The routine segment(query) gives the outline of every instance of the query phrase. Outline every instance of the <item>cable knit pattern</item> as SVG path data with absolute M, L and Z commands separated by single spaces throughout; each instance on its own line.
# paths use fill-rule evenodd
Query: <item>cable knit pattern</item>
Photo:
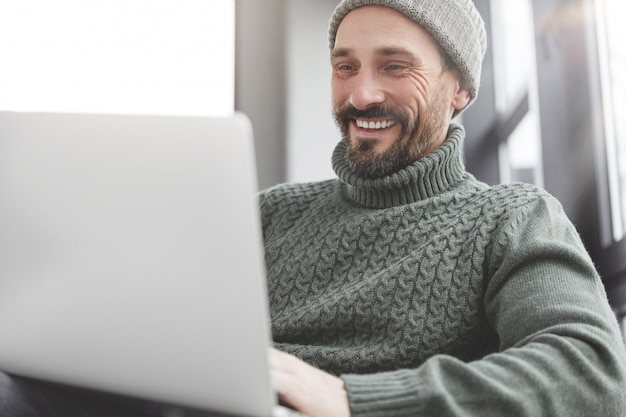
M 282 185 L 261 193 L 261 200 L 273 334 L 276 346 L 346 380 L 354 416 L 556 416 L 618 416 L 624 408 L 624 352 L 602 286 L 576 233 L 554 198 L 536 187 L 520 184 L 489 187 L 465 172 L 460 157 L 463 129 L 453 125 L 446 142 L 426 158 L 388 177 L 371 181 L 355 176 L 344 161 L 345 143 L 338 144 L 332 160 L 339 179 L 315 183 Z M 593 388 L 584 382 L 584 375 L 596 376 Z M 512 382 L 520 391 L 511 393 Z

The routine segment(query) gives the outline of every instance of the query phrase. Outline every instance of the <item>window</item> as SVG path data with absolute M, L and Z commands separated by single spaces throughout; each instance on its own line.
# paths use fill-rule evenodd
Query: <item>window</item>
M 2 2 L 0 6 L 0 110 L 197 115 L 225 115 L 234 110 L 235 0 L 20 0 Z
M 622 18 L 626 12 L 626 3 L 622 0 L 596 0 L 596 16 L 598 32 L 598 50 L 603 108 L 604 128 L 612 230 L 612 237 L 603 239 L 605 245 L 620 241 L 626 234 L 626 120 L 622 116 L 626 111 L 626 44 L 622 41 L 626 35 Z
M 500 182 L 519 181 L 543 185 L 543 177 L 536 72 L 534 41 L 534 27 L 530 0 L 517 0 L 505 3 L 499 0 L 491 0 L 494 65 L 494 73 L 496 108 L 500 120 L 498 132 L 500 143 L 499 150 Z

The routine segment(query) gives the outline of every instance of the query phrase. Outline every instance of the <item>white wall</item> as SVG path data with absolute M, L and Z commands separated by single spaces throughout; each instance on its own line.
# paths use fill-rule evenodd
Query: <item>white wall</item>
M 286 181 L 285 132 L 286 119 L 284 105 L 285 100 L 284 51 L 284 0 L 236 0 L 236 30 L 237 34 L 235 106 L 237 110 L 244 112 L 251 120 L 254 130 L 259 188 L 265 188 Z
M 285 51 L 287 82 L 286 94 L 287 150 L 287 180 L 292 181 L 307 181 L 331 178 L 335 176 L 331 164 L 331 154 L 340 137 L 339 133 L 333 121 L 330 90 L 330 67 L 327 31 L 329 19 L 339 0 L 286 0 L 286 21 Z
M 333 149 L 340 137 L 332 118 L 330 96 L 330 68 L 327 35 L 328 20 L 339 0 L 236 0 L 237 12 L 236 100 L 235 107 L 249 116 L 254 128 L 260 188 L 264 188 L 286 181 L 309 181 L 334 177 L 330 161 Z

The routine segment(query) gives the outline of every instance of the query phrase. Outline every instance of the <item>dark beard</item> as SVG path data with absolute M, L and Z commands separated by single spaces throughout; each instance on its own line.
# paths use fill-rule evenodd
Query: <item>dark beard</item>
M 358 110 L 349 104 L 337 110 L 334 114 L 335 120 L 341 131 L 343 138 L 347 141 L 346 161 L 351 170 L 356 174 L 364 178 L 372 179 L 384 177 L 400 170 L 422 158 L 437 140 L 444 115 L 437 112 L 439 102 L 435 102 L 420 119 L 410 121 L 406 114 L 385 106 L 374 106 L 365 110 Z M 401 132 L 390 148 L 381 153 L 375 153 L 373 145 L 375 141 L 364 138 L 350 138 L 349 133 L 349 126 L 351 121 L 359 118 L 377 118 L 392 119 L 401 125 Z

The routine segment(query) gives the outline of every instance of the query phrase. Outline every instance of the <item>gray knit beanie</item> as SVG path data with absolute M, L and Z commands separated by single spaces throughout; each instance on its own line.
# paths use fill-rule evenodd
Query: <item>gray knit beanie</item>
M 343 0 L 336 8 L 330 20 L 329 27 L 329 44 L 331 51 L 334 47 L 336 35 L 339 25 L 345 16 L 353 9 L 367 5 L 379 5 L 392 8 L 402 13 L 417 23 L 429 32 L 447 53 L 459 69 L 462 74 L 470 92 L 470 101 L 468 105 L 475 100 L 479 89 L 482 63 L 486 48 L 486 35 L 484 23 L 472 0 Z

